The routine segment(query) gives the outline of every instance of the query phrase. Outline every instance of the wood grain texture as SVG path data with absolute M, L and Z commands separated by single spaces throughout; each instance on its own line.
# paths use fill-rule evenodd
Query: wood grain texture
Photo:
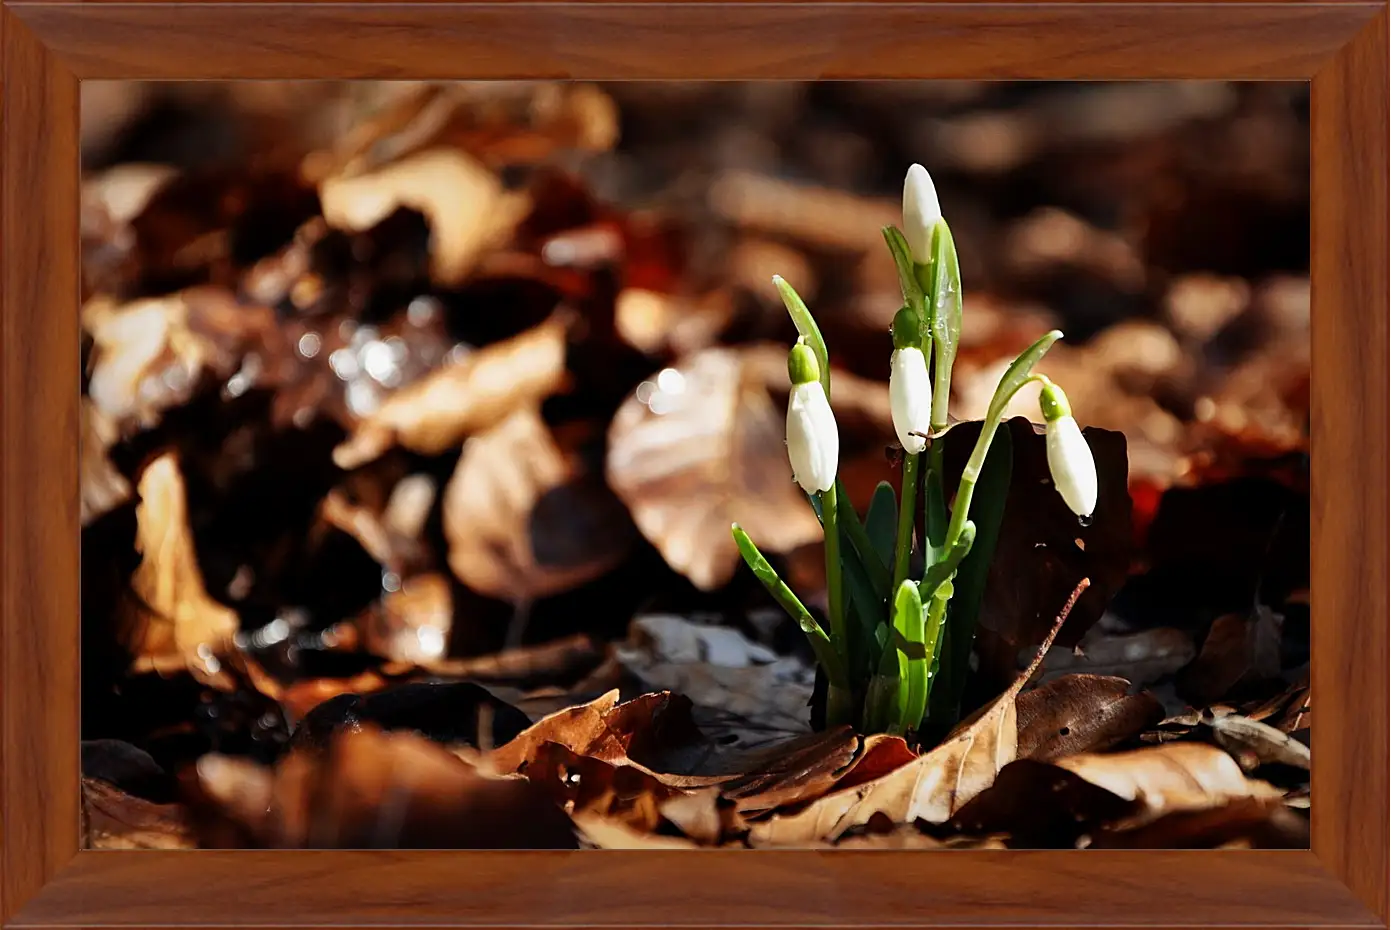
M 370 78 L 691 78 L 866 79 L 910 76 L 940 78 L 1306 78 L 1353 36 L 1379 6 L 1350 3 L 1175 3 L 1158 6 L 1093 2 L 1066 4 L 878 4 L 868 10 L 852 4 L 497 4 L 276 4 L 274 38 L 266 37 L 264 20 L 238 4 L 12 4 L 12 8 L 80 78 Z
M 928 925 L 1385 926 L 1387 922 L 1388 514 L 1387 23 L 1384 4 L 1328 3 L 871 4 L 487 4 L 0 4 L 3 111 L 0 121 L 0 766 L 0 919 L 5 926 L 280 925 L 924 926 Z M 1313 77 L 1313 675 L 1320 711 L 1314 733 L 1313 852 L 779 853 L 323 852 L 77 853 L 78 423 L 77 78 L 566 77 Z
M 0 398 L 0 677 L 4 687 L 0 716 L 0 920 L 8 916 L 76 853 L 78 842 L 78 524 L 77 471 L 78 402 L 77 81 L 7 9 L 3 13 L 3 140 L 0 145 Z
M 1387 14 L 1383 11 L 1311 83 L 1312 149 L 1312 354 L 1311 625 L 1313 632 L 1311 689 L 1325 714 L 1312 728 L 1313 784 L 1312 847 L 1322 862 L 1349 885 L 1385 922 L 1388 918 L 1388 727 L 1388 548 L 1389 400 L 1388 357 L 1391 280 L 1388 276 L 1388 135 Z
M 229 916 L 213 910 L 209 893 L 235 875 L 238 926 L 289 925 L 635 926 L 724 927 L 984 925 L 1315 926 L 1371 927 L 1379 924 L 1308 852 L 1217 853 L 980 852 L 928 854 L 865 852 L 579 852 L 481 853 L 477 852 L 220 852 L 121 854 L 85 851 L 12 926 L 78 925 L 92 920 L 91 901 L 100 901 L 103 926 L 145 926 L 200 914 L 202 923 Z

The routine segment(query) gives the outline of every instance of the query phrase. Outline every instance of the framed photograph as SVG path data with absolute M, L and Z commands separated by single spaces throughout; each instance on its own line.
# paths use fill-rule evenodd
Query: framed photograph
M 0 2 L 0 926 L 1388 926 L 1391 457 L 1388 15 L 1385 3 L 49 3 Z

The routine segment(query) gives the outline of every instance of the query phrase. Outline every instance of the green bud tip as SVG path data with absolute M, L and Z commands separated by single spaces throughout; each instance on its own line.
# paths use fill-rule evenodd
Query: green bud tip
M 891 332 L 895 349 L 903 349 L 913 347 L 921 347 L 921 325 L 917 314 L 910 307 L 905 305 L 896 314 L 893 320 Z
M 1062 388 L 1045 378 L 1039 400 L 1041 410 L 1046 422 L 1052 422 L 1063 417 L 1068 417 L 1072 415 L 1070 404 Z
M 793 385 L 799 385 L 818 381 L 820 376 L 819 367 L 814 351 L 805 343 L 800 341 L 790 349 L 788 357 L 788 371 L 790 380 Z

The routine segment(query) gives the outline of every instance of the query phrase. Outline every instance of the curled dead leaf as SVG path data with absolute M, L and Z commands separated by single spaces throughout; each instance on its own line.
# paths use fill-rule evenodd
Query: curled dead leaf
M 565 708 L 543 718 L 505 745 L 486 755 L 482 763 L 498 773 L 509 774 L 522 770 L 538 755 L 545 744 L 555 744 L 577 755 L 606 762 L 641 764 L 666 747 L 700 742 L 702 737 L 691 720 L 689 699 L 668 693 L 653 693 L 619 704 L 619 691 L 615 689 L 588 703 Z
M 589 473 L 579 453 L 563 451 L 535 408 L 518 409 L 503 421 L 468 440 L 443 495 L 443 529 L 449 545 L 448 563 L 455 576 L 474 590 L 493 597 L 527 602 L 562 591 L 600 576 L 622 562 L 634 538 L 624 508 L 597 476 Z
M 511 339 L 485 347 L 433 371 L 423 379 L 391 395 L 374 413 L 357 424 L 351 436 L 333 451 L 334 462 L 341 468 L 352 469 L 376 458 L 396 444 L 425 455 L 436 455 L 459 445 L 466 436 L 494 426 L 519 407 L 535 403 L 559 389 L 565 377 L 566 325 L 562 319 L 553 319 Z
M 703 590 L 712 590 L 728 582 L 740 560 L 728 527 L 737 520 L 765 551 L 784 553 L 820 537 L 820 525 L 791 476 L 784 445 L 784 417 L 768 394 L 762 374 L 748 367 L 745 354 L 735 349 L 713 348 L 698 353 L 661 372 L 618 410 L 609 429 L 608 482 L 629 508 L 639 529 L 671 565 Z
M 1216 741 L 1240 762 L 1247 756 L 1255 763 L 1245 767 L 1252 768 L 1262 764 L 1281 764 L 1309 771 L 1311 764 L 1310 748 L 1286 733 L 1266 723 L 1238 714 L 1226 714 L 1212 717 L 1210 722 Z
M 143 558 L 130 579 L 132 598 L 127 599 L 121 639 L 134 658 L 136 668 L 160 667 L 171 661 L 204 676 L 217 674 L 220 665 L 214 655 L 229 646 L 240 625 L 235 611 L 207 595 L 188 524 L 186 493 L 177 457 L 167 452 L 148 464 L 138 482 L 136 548 Z

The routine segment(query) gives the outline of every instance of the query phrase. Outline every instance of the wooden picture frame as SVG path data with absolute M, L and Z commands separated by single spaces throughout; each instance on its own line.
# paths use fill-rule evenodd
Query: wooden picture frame
M 1064 925 L 1387 926 L 1388 915 L 1388 466 L 1388 16 L 1385 2 L 1209 2 L 1205 3 L 490 3 L 4 3 L 0 360 L 0 921 L 5 926 L 683 925 Z M 1285 852 L 714 852 L 96 852 L 79 850 L 78 90 L 84 79 L 405 78 L 1166 78 L 1296 79 L 1312 81 L 1312 686 L 1320 707 L 1313 738 L 1312 850 Z

